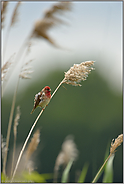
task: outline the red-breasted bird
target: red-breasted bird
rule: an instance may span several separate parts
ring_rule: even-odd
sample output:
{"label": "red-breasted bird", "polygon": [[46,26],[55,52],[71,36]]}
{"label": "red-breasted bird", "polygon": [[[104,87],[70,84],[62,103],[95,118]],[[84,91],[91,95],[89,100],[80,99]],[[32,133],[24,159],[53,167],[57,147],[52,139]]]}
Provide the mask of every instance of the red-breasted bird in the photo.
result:
{"label": "red-breasted bird", "polygon": [[35,95],[34,102],[34,106],[31,112],[31,115],[34,111],[38,106],[42,108],[43,110],[45,106],[46,107],[50,101],[51,97],[51,90],[49,86],[47,86],[45,87],[40,91],[42,92],[39,92],[39,93]]}

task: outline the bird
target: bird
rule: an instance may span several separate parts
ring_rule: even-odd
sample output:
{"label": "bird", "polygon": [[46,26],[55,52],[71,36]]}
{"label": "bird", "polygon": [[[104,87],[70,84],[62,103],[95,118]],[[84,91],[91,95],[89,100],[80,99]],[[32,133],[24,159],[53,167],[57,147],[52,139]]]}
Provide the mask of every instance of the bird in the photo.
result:
{"label": "bird", "polygon": [[50,102],[51,96],[51,88],[49,86],[45,86],[41,91],[42,92],[40,92],[35,95],[34,102],[34,106],[31,112],[31,115],[33,113],[35,109],[39,106],[40,107],[44,110],[44,109],[48,104]]}

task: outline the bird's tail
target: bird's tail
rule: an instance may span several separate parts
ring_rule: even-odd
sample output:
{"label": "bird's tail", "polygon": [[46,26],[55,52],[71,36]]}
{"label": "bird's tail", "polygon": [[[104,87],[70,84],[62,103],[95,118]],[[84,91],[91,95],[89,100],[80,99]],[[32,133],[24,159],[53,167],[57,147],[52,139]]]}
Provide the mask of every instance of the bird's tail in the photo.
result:
{"label": "bird's tail", "polygon": [[30,114],[32,114],[34,112],[35,108],[33,108]]}

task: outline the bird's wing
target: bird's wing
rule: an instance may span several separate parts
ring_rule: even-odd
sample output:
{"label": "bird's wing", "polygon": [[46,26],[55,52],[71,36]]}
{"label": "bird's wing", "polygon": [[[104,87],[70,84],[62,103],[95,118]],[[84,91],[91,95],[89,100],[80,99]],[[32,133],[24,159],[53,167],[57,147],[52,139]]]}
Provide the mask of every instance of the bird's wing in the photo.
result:
{"label": "bird's wing", "polygon": [[39,93],[35,95],[34,102],[34,108],[36,108],[40,102],[41,100],[42,92],[39,92]]}

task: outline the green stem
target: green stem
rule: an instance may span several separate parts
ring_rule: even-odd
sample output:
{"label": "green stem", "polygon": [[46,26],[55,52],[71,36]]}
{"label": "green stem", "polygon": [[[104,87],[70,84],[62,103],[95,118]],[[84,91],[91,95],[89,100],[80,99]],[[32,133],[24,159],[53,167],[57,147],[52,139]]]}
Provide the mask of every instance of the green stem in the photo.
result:
{"label": "green stem", "polygon": [[70,160],[65,169],[62,176],[62,183],[67,183],[69,172],[73,163],[73,160]]}

